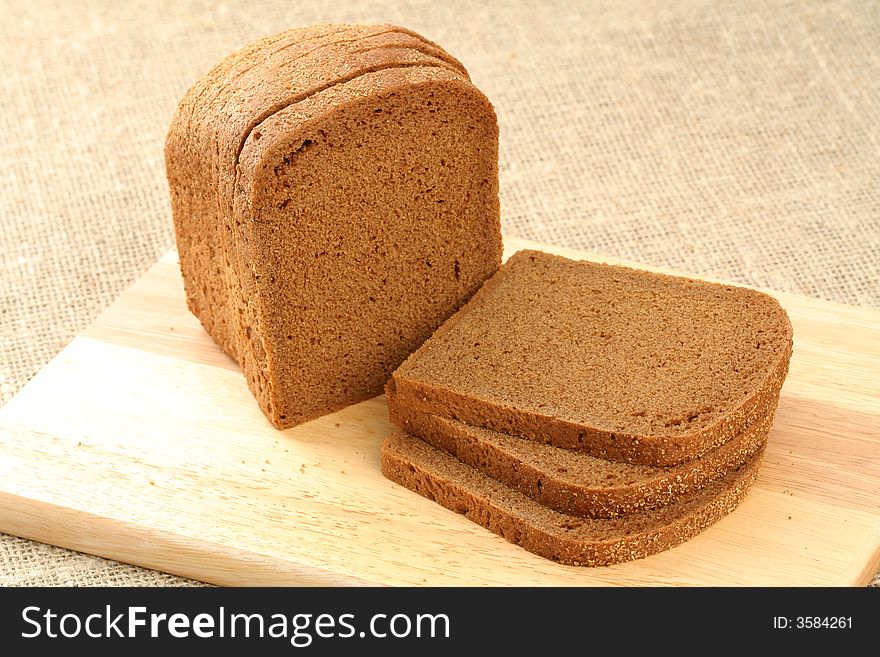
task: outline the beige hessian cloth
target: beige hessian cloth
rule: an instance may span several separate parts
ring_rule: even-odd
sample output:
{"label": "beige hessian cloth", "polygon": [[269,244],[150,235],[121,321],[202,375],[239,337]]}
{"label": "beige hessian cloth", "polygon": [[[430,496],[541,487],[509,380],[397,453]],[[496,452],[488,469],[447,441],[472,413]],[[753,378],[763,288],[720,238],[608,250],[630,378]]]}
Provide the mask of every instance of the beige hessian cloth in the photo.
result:
{"label": "beige hessian cloth", "polygon": [[[501,191],[504,228],[510,234],[729,280],[858,305],[880,306],[880,2],[641,0],[481,2],[354,0],[280,2],[251,0],[211,2],[4,0],[0,25],[0,171],[0,402],[5,402],[104,307],[174,243],[161,150],[171,113],[187,88],[225,54],[254,39],[293,27],[322,22],[397,23],[426,35],[460,58],[497,108],[501,129]],[[0,539],[0,584],[173,584],[187,581],[2,535]]]}

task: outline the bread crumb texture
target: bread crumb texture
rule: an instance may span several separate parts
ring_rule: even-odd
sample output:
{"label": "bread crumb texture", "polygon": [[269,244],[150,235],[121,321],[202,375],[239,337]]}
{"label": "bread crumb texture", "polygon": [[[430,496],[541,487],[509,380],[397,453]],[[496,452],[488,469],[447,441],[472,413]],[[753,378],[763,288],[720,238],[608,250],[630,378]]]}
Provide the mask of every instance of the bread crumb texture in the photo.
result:
{"label": "bread crumb texture", "polygon": [[451,318],[396,371],[387,388],[389,403],[566,448],[584,451],[600,458],[652,465],[673,465],[693,459],[736,437],[762,417],[769,403],[776,398],[786,375],[792,347],[792,330],[786,313],[775,299],[759,291],[585,261],[576,261],[536,251],[521,251],[513,256],[460,311]]}

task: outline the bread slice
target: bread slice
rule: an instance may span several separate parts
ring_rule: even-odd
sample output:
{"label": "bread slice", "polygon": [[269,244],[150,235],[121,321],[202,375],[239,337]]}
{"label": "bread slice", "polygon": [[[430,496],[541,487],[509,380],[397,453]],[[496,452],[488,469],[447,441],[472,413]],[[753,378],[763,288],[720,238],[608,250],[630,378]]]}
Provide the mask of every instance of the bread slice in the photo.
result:
{"label": "bread slice", "polygon": [[573,516],[611,518],[666,505],[705,486],[739,467],[764,446],[773,420],[774,399],[764,416],[746,428],[743,433],[700,457],[676,466],[662,467],[608,461],[580,452],[559,448],[433,415],[394,408],[391,419],[399,427],[488,476],[528,496],[540,504]]}
{"label": "bread slice", "polygon": [[703,488],[659,509],[638,511],[615,519],[582,518],[557,512],[462,463],[453,457],[404,432],[395,432],[383,442],[381,454],[382,473],[388,478],[458,513],[531,552],[564,564],[592,566],[607,565],[641,558],[675,546],[693,537],[733,510],[740,502],[755,479],[763,453],[763,449],[751,456],[744,464]]}
{"label": "bread slice", "polygon": [[753,290],[603,264],[572,260],[537,251],[522,251],[511,257],[474,297],[396,370],[386,388],[389,407],[436,415],[616,461],[659,466],[676,465],[698,457],[741,434],[746,427],[760,420],[778,395],[788,369],[793,333],[786,313],[774,298]]}
{"label": "bread slice", "polygon": [[497,126],[493,107],[472,84],[460,63],[433,44],[402,29],[383,27],[303,33],[250,50],[185,99],[182,108],[210,98],[210,106],[197,112],[178,111],[166,142],[166,158],[178,246],[189,306],[221,347],[238,361],[264,413],[282,429],[380,393],[392,370],[475,292],[499,265],[501,252],[497,168]]}

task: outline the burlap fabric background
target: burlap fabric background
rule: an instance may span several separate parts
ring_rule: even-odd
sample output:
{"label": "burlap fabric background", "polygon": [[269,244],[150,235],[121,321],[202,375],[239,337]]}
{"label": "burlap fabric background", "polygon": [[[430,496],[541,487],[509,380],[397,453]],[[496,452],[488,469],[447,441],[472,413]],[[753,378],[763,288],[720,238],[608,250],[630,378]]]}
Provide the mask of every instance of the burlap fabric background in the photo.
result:
{"label": "burlap fabric background", "polygon": [[[6,401],[105,306],[174,243],[161,152],[170,114],[188,86],[228,52],[260,36],[315,22],[393,22],[413,28],[441,44],[463,61],[497,109],[501,127],[502,218],[507,233],[691,272],[858,305],[880,307],[880,2],[652,1],[392,2],[385,0],[168,2],[3,0],[0,24],[0,165],[3,186],[0,205],[0,402]],[[186,584],[186,580],[2,535],[0,539],[0,584]]]}

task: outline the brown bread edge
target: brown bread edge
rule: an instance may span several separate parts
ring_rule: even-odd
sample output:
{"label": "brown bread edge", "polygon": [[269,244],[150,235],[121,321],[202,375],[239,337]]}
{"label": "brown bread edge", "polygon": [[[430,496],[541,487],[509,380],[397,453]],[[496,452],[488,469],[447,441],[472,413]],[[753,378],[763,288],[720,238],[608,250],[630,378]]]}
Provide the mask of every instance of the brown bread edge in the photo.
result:
{"label": "brown bread edge", "polygon": [[[381,469],[385,477],[457,513],[530,552],[563,564],[579,566],[603,566],[643,558],[674,547],[694,537],[734,510],[741,502],[756,479],[764,453],[763,449],[755,454],[742,466],[700,492],[702,497],[691,512],[680,514],[670,522],[661,519],[632,533],[609,540],[579,540],[575,534],[564,529],[575,528],[582,519],[570,515],[564,523],[565,528],[554,531],[539,527],[529,512],[537,503],[463,464],[443,452],[430,447],[457,475],[455,479],[444,478],[428,462],[415,462],[397,449],[401,441],[420,441],[415,437],[398,431],[383,442],[381,453]],[[466,482],[475,478],[492,491],[487,497]],[[500,496],[511,497],[518,502],[504,504],[497,501]],[[457,476],[463,469],[471,471],[463,476]]]}
{"label": "brown bread edge", "polygon": [[[575,516],[613,518],[646,508],[654,508],[674,502],[678,498],[701,488],[741,465],[766,444],[777,402],[775,397],[758,420],[746,427],[743,433],[695,459],[676,466],[656,467],[653,474],[636,479],[631,483],[599,487],[582,484],[568,474],[562,474],[522,460],[480,436],[482,431],[497,433],[487,429],[475,428],[454,420],[412,410],[404,406],[389,404],[389,415],[392,422],[403,430],[442,450],[483,473],[528,496],[544,506]],[[511,436],[510,440],[528,440]]]}

